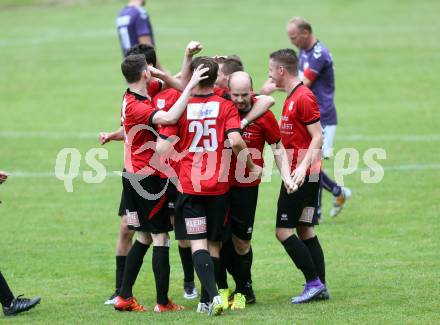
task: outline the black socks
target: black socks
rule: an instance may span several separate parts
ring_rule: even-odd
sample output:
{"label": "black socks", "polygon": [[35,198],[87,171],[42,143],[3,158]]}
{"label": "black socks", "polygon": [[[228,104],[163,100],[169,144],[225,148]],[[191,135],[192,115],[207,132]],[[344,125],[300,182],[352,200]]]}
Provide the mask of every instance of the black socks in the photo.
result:
{"label": "black socks", "polygon": [[119,295],[126,299],[132,297],[132,288],[135,282],[143,262],[143,259],[150,245],[145,245],[136,240],[129,252],[127,256],[124,270],[123,274],[123,278],[121,288]]}
{"label": "black socks", "polygon": [[179,253],[183,270],[184,274],[184,282],[193,282],[194,280],[194,268],[192,258],[191,247],[184,248],[179,246]]}
{"label": "black socks", "polygon": [[316,267],[316,270],[321,281],[324,285],[326,283],[325,274],[325,263],[324,254],[321,246],[317,237],[317,236],[314,237],[310,239],[304,240],[303,241],[303,242],[307,247],[309,251],[313,261]]}
{"label": "black socks", "polygon": [[204,290],[206,290],[209,297],[209,301],[212,301],[213,298],[218,295],[216,284],[215,277],[214,265],[208,250],[202,250],[198,250],[193,253],[193,261],[194,267]]}
{"label": "black socks", "polygon": [[314,279],[318,277],[316,270],[316,268],[309,251],[307,247],[296,235],[292,235],[284,241],[282,243],[286,251],[298,269],[300,269],[304,275],[307,282]]}
{"label": "black socks", "polygon": [[127,256],[116,256],[116,268],[115,287],[117,292],[119,292],[122,285],[122,281],[124,272],[125,265]]}
{"label": "black socks", "polygon": [[152,263],[152,267],[154,274],[156,287],[157,299],[157,303],[164,305],[168,304],[168,299],[169,281],[170,275],[169,252],[169,247],[161,246],[154,246],[153,249]]}

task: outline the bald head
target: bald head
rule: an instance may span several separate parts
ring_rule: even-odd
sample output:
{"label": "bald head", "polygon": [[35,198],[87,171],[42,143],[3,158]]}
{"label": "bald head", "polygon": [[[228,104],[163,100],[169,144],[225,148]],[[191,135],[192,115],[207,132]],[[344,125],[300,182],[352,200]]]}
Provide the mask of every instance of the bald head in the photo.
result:
{"label": "bald head", "polygon": [[251,107],[252,85],[252,80],[249,74],[242,71],[238,71],[230,75],[229,80],[229,85],[231,97],[232,101],[235,103],[239,110],[243,111],[248,109]]}
{"label": "bald head", "polygon": [[313,46],[315,42],[315,38],[312,32],[312,28],[309,22],[307,22],[304,18],[300,17],[295,17],[290,19],[287,25],[287,33],[290,39],[291,43],[300,49],[308,49]]}

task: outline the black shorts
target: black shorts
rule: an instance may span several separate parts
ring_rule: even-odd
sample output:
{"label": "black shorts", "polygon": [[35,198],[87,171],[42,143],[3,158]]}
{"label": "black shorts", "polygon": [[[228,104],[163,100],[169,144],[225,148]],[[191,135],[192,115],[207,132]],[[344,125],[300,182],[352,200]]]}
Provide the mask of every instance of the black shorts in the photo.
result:
{"label": "black shorts", "polygon": [[158,193],[165,192],[164,188],[166,183],[166,179],[162,179],[158,176],[148,176],[140,180],[139,179],[144,176],[129,173],[125,173],[131,178],[137,180],[135,188],[126,177],[123,177],[123,190],[127,213],[128,229],[145,232],[150,232],[154,234],[163,233],[173,230],[168,216],[165,203],[166,199],[165,193],[161,195]]}
{"label": "black shorts", "polygon": [[166,195],[166,203],[167,213],[169,217],[174,216],[175,214],[175,206],[177,198],[178,192],[176,187],[172,181],[170,180],[167,187],[165,195]]}
{"label": "black shorts", "polygon": [[186,194],[180,193],[178,197],[176,205],[175,226],[175,234],[177,240],[188,240],[207,239],[210,241],[222,241],[222,235],[228,221],[229,207],[229,193],[215,196],[209,196]]}
{"label": "black shorts", "polygon": [[[122,190],[120,203],[118,213],[119,216],[121,217],[125,215],[126,215],[126,206],[124,193],[123,186],[123,177],[121,177],[122,186]],[[122,171],[123,172],[127,171],[126,170],[125,167]]]}
{"label": "black shorts", "polygon": [[281,186],[278,203],[276,227],[281,228],[293,228],[297,225],[313,226],[318,224],[318,219],[315,213],[318,201],[319,184],[319,180],[314,182],[309,182],[307,176],[304,184],[295,192],[288,195],[283,183]]}
{"label": "black shorts", "polygon": [[259,186],[245,187],[231,187],[230,192],[231,207],[230,210],[230,223],[232,234],[243,240],[251,240],[258,197],[258,192]]}

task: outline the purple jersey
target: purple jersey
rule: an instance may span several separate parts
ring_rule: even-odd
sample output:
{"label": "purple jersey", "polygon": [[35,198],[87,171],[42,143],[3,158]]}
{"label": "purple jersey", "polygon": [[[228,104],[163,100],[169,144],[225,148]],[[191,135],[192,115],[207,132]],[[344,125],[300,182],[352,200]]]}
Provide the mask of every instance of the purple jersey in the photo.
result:
{"label": "purple jersey", "polygon": [[150,36],[154,46],[154,38],[152,26],[149,18],[148,14],[144,8],[136,6],[126,6],[120,11],[118,16],[116,20],[116,26],[117,28],[121,46],[124,56],[129,48],[137,44],[138,44],[138,38],[142,36]]}
{"label": "purple jersey", "polygon": [[321,123],[323,126],[328,125],[337,125],[337,116],[334,101],[335,86],[334,75],[333,62],[331,54],[327,48],[321,43],[318,40],[311,49],[307,50],[301,49],[299,55],[299,74],[300,78],[305,77],[313,82],[311,88],[312,91],[316,97],[319,105],[321,117]]}

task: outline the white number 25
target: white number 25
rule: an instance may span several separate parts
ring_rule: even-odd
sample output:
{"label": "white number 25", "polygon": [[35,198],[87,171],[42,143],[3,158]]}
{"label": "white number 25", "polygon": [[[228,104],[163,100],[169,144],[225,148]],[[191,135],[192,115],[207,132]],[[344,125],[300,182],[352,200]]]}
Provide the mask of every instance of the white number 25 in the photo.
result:
{"label": "white number 25", "polygon": [[[193,140],[189,148],[189,152],[203,152],[203,150],[211,151],[215,151],[218,147],[217,134],[215,127],[209,127],[215,125],[216,121],[214,120],[203,120],[203,125],[201,121],[192,121],[189,125],[189,132],[195,133]],[[198,146],[202,136],[209,136],[211,138],[203,140],[203,146]]]}

